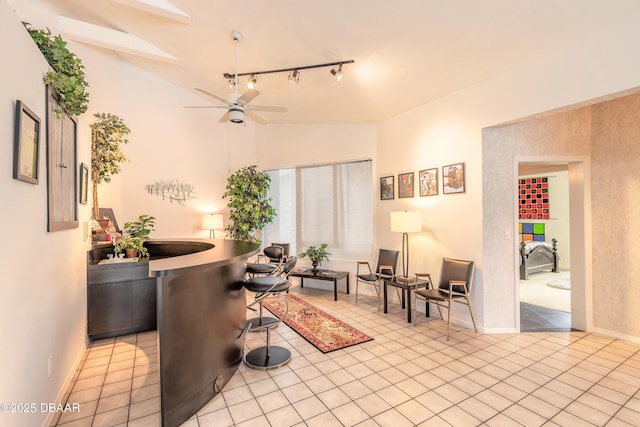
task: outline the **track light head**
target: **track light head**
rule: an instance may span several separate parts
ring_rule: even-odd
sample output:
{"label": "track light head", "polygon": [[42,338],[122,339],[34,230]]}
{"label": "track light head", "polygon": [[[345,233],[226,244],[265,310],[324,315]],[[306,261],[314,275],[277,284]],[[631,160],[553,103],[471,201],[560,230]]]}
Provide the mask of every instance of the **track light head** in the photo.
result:
{"label": "track light head", "polygon": [[342,64],[339,64],[339,68],[337,70],[335,69],[331,69],[331,74],[335,77],[336,81],[336,82],[340,82],[340,81],[343,77]]}
{"label": "track light head", "polygon": [[257,76],[256,74],[252,74],[249,78],[247,82],[247,86],[252,89],[255,88],[255,87],[257,83]]}
{"label": "track light head", "polygon": [[299,82],[299,78],[300,74],[298,70],[296,69],[295,68],[290,74],[288,78],[289,82],[296,84]]}

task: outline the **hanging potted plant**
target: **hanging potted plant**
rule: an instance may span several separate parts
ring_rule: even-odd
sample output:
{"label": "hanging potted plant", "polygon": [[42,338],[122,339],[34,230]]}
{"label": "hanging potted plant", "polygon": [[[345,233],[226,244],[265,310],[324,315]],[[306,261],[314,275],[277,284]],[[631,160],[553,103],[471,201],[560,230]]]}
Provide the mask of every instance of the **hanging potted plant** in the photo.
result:
{"label": "hanging potted plant", "polygon": [[92,145],[91,154],[91,169],[93,200],[92,217],[99,221],[98,184],[110,182],[112,176],[121,171],[120,163],[128,161],[123,152],[121,146],[129,142],[126,137],[130,132],[130,130],[121,118],[115,115],[102,113],[93,114],[97,119],[94,123],[90,124]]}
{"label": "hanging potted plant", "polygon": [[55,111],[59,114],[63,113],[69,116],[76,116],[86,112],[88,105],[88,99],[89,95],[86,89],[89,85],[85,78],[83,62],[75,54],[68,50],[67,43],[60,35],[52,36],[50,30],[34,29],[27,22],[22,23],[53,70],[44,75],[44,84],[51,85],[63,111]]}
{"label": "hanging potted plant", "polygon": [[230,223],[225,229],[233,240],[251,241],[261,244],[260,240],[256,235],[256,231],[260,230],[266,225],[272,222],[277,211],[270,205],[271,200],[268,196],[268,190],[270,186],[270,178],[268,174],[257,170],[257,166],[253,165],[238,170],[228,177],[226,191],[222,196],[229,199],[227,206],[230,210]]}
{"label": "hanging potted plant", "polygon": [[311,260],[313,268],[312,271],[317,272],[318,270],[318,266],[322,264],[323,260],[329,261],[328,255],[332,254],[326,251],[328,245],[326,242],[317,247],[313,245],[308,247],[306,251],[298,255],[301,258],[307,257]]}

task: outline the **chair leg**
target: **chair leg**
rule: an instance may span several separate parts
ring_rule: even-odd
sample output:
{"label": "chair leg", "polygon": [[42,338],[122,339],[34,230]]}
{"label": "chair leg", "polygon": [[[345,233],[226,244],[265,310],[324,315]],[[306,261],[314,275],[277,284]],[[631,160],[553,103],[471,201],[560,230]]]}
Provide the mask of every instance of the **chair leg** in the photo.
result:
{"label": "chair leg", "polygon": [[472,308],[471,303],[468,297],[466,297],[467,303],[470,313],[475,332],[477,333],[478,332],[474,315]]}
{"label": "chair leg", "polygon": [[451,306],[451,302],[449,302],[449,305],[447,309],[447,341],[449,341],[450,335],[450,322]]}
{"label": "chair leg", "polygon": [[358,294],[358,288],[359,280],[356,280],[355,298],[355,304],[357,304]]}
{"label": "chair leg", "polygon": [[[416,295],[414,293],[413,304],[413,306],[412,321],[415,328],[417,321],[417,301],[418,299]],[[408,309],[411,309],[411,307],[408,307]]]}
{"label": "chair leg", "polygon": [[378,284],[374,284],[375,289],[376,291],[377,297],[377,301],[378,305],[377,310],[380,311],[380,304],[381,300],[380,295],[380,285]]}

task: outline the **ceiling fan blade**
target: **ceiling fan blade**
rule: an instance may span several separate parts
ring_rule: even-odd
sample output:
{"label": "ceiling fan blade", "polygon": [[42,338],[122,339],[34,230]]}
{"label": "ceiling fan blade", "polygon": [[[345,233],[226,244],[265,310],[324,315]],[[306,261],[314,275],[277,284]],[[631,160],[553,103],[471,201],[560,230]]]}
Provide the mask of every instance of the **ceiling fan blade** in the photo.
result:
{"label": "ceiling fan blade", "polygon": [[228,105],[228,101],[227,100],[209,92],[203,89],[199,88],[195,88],[195,90],[205,95],[215,99],[223,103]]}
{"label": "ceiling fan blade", "polygon": [[229,120],[229,111],[227,111],[219,120],[220,123],[225,122]]}
{"label": "ceiling fan blade", "polygon": [[195,109],[202,109],[219,108],[228,108],[228,106],[184,106],[184,108]]}
{"label": "ceiling fan blade", "polygon": [[259,111],[278,112],[286,112],[289,110],[285,107],[277,106],[273,106],[255,105],[251,104],[244,107],[253,111]]}
{"label": "ceiling fan blade", "polygon": [[244,92],[240,98],[238,98],[236,102],[241,105],[245,105],[247,104],[261,93],[258,90],[254,89],[248,89],[248,90]]}
{"label": "ceiling fan blade", "polygon": [[251,111],[245,111],[245,115],[250,118],[256,122],[260,124],[267,124],[268,122],[265,118]]}

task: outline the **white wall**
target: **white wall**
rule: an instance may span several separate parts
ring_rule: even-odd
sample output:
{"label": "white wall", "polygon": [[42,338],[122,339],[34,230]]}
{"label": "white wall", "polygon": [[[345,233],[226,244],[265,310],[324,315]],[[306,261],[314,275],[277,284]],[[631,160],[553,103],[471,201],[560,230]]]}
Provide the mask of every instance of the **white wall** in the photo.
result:
{"label": "white wall", "polygon": [[[38,403],[37,414],[20,414],[0,413],[0,425],[40,426],[48,413],[40,413],[40,402],[55,402],[84,349],[86,332],[86,285],[85,252],[89,247],[89,242],[83,239],[82,224],[90,218],[89,205],[79,205],[80,228],[47,233],[47,195],[45,87],[42,78],[49,67],[34,43],[7,3],[0,0],[0,38],[6,42],[3,52],[3,75],[0,81],[0,138],[3,142],[0,146],[0,190],[5,206],[0,211],[0,221],[4,226],[0,265],[3,275],[0,293],[0,403]],[[39,186],[12,179],[15,101],[20,99],[39,116],[41,123],[39,166]],[[77,161],[88,163],[90,159],[88,126],[81,117],[79,124]],[[53,375],[48,377],[48,358],[53,355]]]}
{"label": "white wall", "polygon": [[[640,86],[640,57],[635,53],[640,32],[635,20],[581,41],[578,45],[566,46],[515,71],[439,99],[380,124],[379,129],[379,159],[378,170],[381,175],[444,165],[464,161],[467,165],[467,194],[439,196],[424,201],[419,198],[377,202],[378,219],[377,232],[380,245],[400,244],[399,237],[388,231],[388,211],[420,206],[423,212],[424,232],[411,237],[412,270],[439,271],[441,255],[477,260],[477,266],[473,302],[481,328],[488,332],[515,331],[516,319],[514,235],[515,223],[513,184],[517,176],[514,170],[514,157],[520,154],[543,156],[570,154],[585,154],[570,147],[555,147],[551,144],[518,146],[483,145],[482,128],[589,100]],[[456,321],[470,325],[468,314],[464,310],[454,311]]]}

